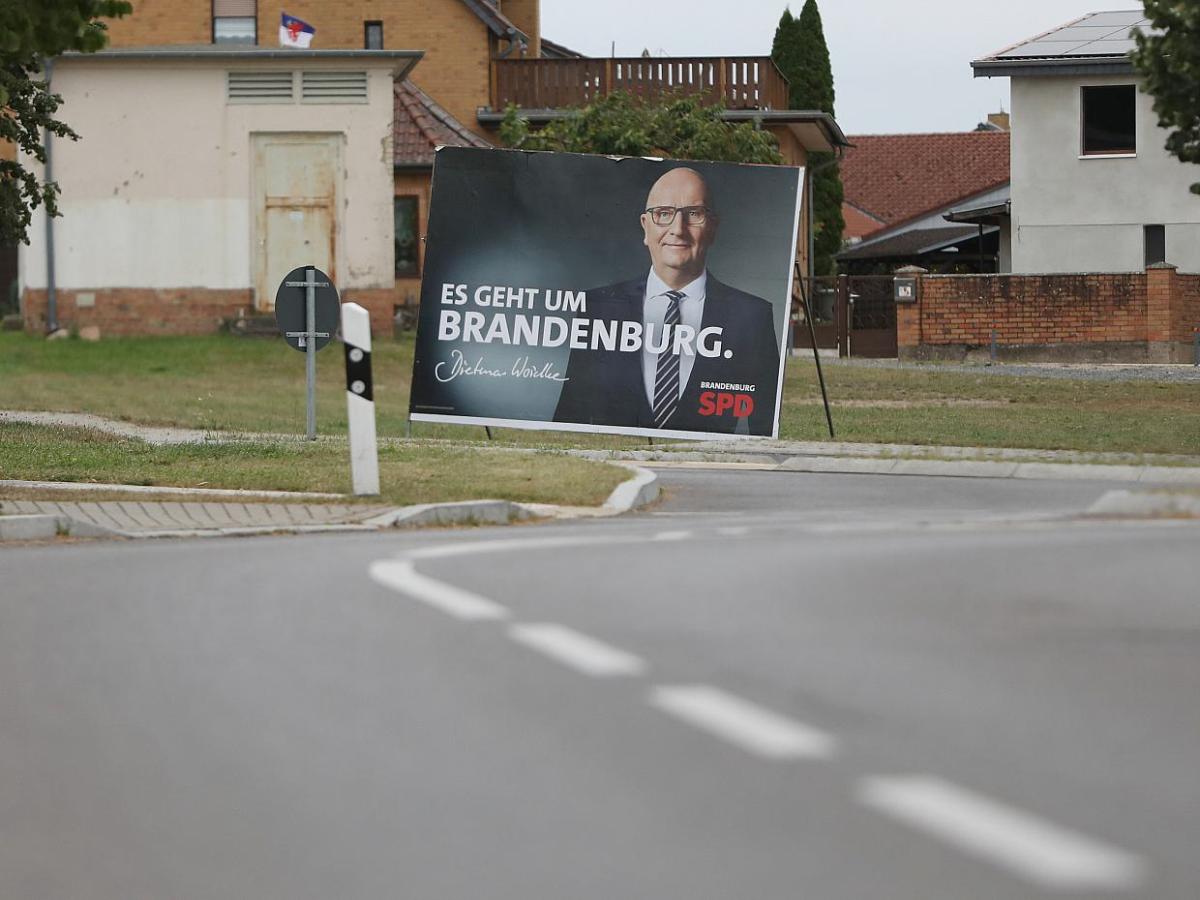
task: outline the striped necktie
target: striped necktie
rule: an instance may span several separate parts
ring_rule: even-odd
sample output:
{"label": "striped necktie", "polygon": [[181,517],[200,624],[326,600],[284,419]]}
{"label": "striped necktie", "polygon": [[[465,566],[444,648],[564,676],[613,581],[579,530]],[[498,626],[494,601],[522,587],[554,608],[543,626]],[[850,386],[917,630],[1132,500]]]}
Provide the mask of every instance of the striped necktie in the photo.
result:
{"label": "striped necktie", "polygon": [[664,325],[664,332],[666,344],[657,361],[653,408],[655,427],[662,428],[675,412],[680,402],[680,356],[672,351],[674,332],[681,321],[679,303],[686,295],[679,291],[671,290],[666,292],[669,302]]}

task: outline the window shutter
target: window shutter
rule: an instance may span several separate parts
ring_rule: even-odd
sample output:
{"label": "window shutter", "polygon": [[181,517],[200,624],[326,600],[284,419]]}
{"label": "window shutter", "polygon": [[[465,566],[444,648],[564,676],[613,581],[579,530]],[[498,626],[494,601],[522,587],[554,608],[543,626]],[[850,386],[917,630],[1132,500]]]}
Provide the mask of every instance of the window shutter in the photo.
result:
{"label": "window shutter", "polygon": [[227,17],[256,17],[256,0],[213,0],[212,10],[214,18]]}

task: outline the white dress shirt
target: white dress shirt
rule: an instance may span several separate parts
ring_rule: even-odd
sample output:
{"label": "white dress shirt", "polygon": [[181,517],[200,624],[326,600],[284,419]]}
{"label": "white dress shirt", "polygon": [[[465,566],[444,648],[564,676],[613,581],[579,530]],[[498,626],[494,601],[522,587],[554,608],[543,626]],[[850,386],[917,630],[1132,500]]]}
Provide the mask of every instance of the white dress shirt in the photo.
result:
{"label": "white dress shirt", "polygon": [[[672,289],[651,268],[647,281],[643,305],[643,327],[653,324],[655,345],[660,345],[670,300],[666,293]],[[707,271],[679,290],[684,296],[679,302],[681,324],[690,327],[696,335],[702,327],[704,305],[706,293]],[[642,355],[643,381],[647,398],[652,407],[654,402],[656,373],[659,354],[651,351],[644,342]],[[680,358],[679,394],[683,394],[695,362],[695,339],[683,348]],[[673,349],[673,336],[667,350]]]}

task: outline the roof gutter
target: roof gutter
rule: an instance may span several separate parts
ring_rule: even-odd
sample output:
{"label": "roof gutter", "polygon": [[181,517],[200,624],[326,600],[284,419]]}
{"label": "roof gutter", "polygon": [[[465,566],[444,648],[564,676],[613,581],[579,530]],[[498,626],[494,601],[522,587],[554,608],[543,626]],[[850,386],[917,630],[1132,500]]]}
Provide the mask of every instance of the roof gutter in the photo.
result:
{"label": "roof gutter", "polygon": [[832,148],[851,146],[848,139],[832,115],[823,111],[815,110],[728,110],[723,111],[723,118],[728,121],[750,121],[762,124],[786,125],[791,124],[814,124],[821,128]]}
{"label": "roof gutter", "polygon": [[971,63],[974,77],[1047,76],[1114,74],[1123,75],[1135,73],[1132,64],[1127,57],[1106,56],[1102,57],[1082,57],[1049,59],[1041,58],[1021,58],[1004,60],[990,59],[976,60]]}
{"label": "roof gutter", "polygon": [[982,207],[970,208],[961,208],[943,215],[943,219],[952,223],[971,224],[995,224],[998,219],[1011,216],[1011,200],[1007,200],[1002,203]]}
{"label": "roof gutter", "polygon": [[396,65],[392,72],[397,80],[404,80],[423,57],[425,51],[413,50],[322,50],[300,49],[244,49],[240,50],[179,47],[146,49],[107,49],[92,53],[69,52],[60,56],[59,60],[85,59],[89,61],[177,61],[235,60],[252,62],[265,60],[312,61],[352,59],[365,61],[382,60],[393,61]]}

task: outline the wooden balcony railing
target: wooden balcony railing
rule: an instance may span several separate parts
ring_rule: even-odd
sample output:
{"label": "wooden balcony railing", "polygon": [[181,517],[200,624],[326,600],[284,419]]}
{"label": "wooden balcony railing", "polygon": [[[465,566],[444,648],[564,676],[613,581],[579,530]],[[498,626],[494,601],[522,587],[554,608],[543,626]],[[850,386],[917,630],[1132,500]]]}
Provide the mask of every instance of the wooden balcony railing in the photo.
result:
{"label": "wooden balcony railing", "polygon": [[707,104],[722,101],[728,109],[782,110],[788,108],[788,83],[771,59],[767,57],[634,58],[522,59],[501,59],[492,61],[492,110],[501,111],[511,104],[524,109],[550,109],[582,106],[616,91],[623,91],[640,98],[654,100],[669,94],[700,95]]}

